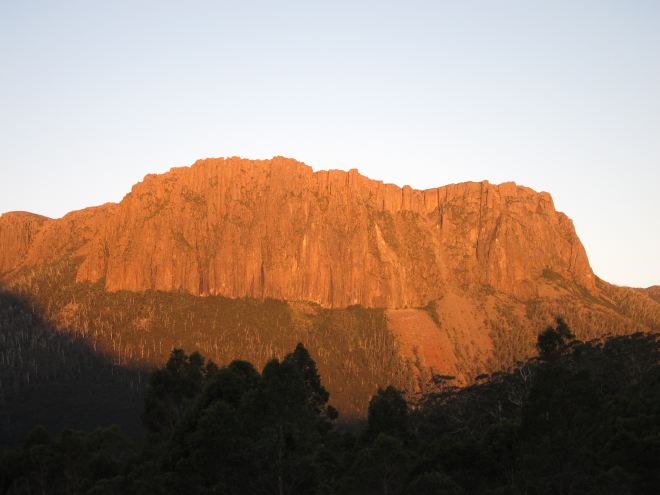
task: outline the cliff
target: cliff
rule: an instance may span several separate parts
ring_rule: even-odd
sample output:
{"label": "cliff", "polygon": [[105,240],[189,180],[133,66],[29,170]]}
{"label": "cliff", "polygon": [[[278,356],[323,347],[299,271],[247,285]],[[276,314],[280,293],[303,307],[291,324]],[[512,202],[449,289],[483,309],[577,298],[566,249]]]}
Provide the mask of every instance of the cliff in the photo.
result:
{"label": "cliff", "polygon": [[641,289],[641,292],[645,294],[657,302],[660,303],[660,286],[656,285],[652,286],[645,289]]}
{"label": "cliff", "polygon": [[0,216],[0,275],[24,264],[28,251],[32,248],[34,239],[41,230],[44,223],[50,220],[46,217],[26,212],[10,212]]}
{"label": "cliff", "polygon": [[548,271],[592,291],[595,281],[584,250],[569,219],[555,209],[550,195],[510,183],[495,185],[485,182],[456,184],[422,191],[371,180],[354,171],[314,171],[296,160],[277,157],[271,160],[209,159],[159,175],[148,175],[119,203],[73,212],[56,221],[25,213],[7,213],[0,218],[0,273],[10,274],[50,259],[72,256],[80,259],[76,277],[78,281],[103,279],[108,291],[181,290],[197,295],[247,296],[316,302],[329,308],[358,304],[370,307],[416,307],[443,296],[451,286],[466,289],[488,286],[505,293],[525,298],[537,296],[535,280]]}

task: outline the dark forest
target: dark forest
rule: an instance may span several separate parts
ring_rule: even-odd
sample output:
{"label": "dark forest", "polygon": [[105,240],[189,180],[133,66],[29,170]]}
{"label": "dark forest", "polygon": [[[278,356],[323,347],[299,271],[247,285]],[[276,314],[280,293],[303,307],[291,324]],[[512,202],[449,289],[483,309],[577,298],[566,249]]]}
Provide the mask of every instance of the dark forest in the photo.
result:
{"label": "dark forest", "polygon": [[[147,433],[141,438],[128,434],[116,425],[89,431],[33,429],[18,447],[2,452],[0,480],[3,493],[167,494],[172,493],[285,494],[652,494],[660,484],[660,339],[654,334],[635,334],[585,342],[577,340],[561,319],[557,323],[538,335],[538,356],[520,364],[510,371],[481,376],[469,387],[455,387],[450,376],[434,376],[422,394],[406,394],[392,386],[378,389],[369,402],[367,420],[350,428],[341,423],[312,357],[301,343],[283,358],[270,360],[260,372],[250,362],[237,360],[222,368],[195,352],[189,355],[180,349],[173,350],[165,366],[149,374],[141,420]],[[130,384],[133,376],[128,372],[119,382]]]}

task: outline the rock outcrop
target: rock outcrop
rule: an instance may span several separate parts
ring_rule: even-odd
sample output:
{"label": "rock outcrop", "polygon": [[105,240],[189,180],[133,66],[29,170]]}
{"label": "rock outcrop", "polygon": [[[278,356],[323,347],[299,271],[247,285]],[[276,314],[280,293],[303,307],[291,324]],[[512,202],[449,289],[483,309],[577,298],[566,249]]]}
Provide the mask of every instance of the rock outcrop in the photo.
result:
{"label": "rock outcrop", "polygon": [[10,271],[15,268],[25,264],[27,253],[33,246],[35,238],[40,231],[44,223],[50,220],[46,217],[26,212],[10,212],[0,216],[0,274]]}
{"label": "rock outcrop", "polygon": [[342,307],[354,304],[393,308],[418,307],[444,295],[451,286],[465,290],[486,286],[524,299],[536,296],[536,279],[549,272],[591,291],[596,283],[584,250],[570,219],[555,209],[550,195],[511,183],[469,182],[420,191],[368,179],[355,171],[316,171],[295,160],[278,157],[271,160],[209,159],[159,175],[148,175],[119,203],[73,212],[58,220],[24,213],[8,213],[0,217],[0,274],[10,277],[21,269],[66,256],[80,258],[76,280],[103,281],[108,291],[181,290],[197,295],[247,296],[316,302],[327,307]]}
{"label": "rock outcrop", "polygon": [[645,289],[641,289],[641,291],[657,302],[660,303],[660,286],[656,285],[652,286]]}

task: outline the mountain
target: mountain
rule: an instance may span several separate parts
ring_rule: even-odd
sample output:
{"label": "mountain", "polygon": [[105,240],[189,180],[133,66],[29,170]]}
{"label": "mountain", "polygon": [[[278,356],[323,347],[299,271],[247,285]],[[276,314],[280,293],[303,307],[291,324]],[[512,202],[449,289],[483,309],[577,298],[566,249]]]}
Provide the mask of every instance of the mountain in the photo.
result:
{"label": "mountain", "polygon": [[642,292],[646,294],[650,297],[656,301],[660,303],[660,287],[659,285],[655,285],[642,290]]}
{"label": "mountain", "polygon": [[292,159],[277,157],[270,160],[208,159],[158,175],[148,175],[119,202],[72,212],[57,220],[19,211],[0,216],[0,280],[7,289],[29,298],[51,325],[79,335],[120,364],[162,364],[173,345],[197,349],[221,363],[240,357],[262,364],[274,355],[284,355],[297,340],[304,341],[314,356],[335,400],[359,414],[376,386],[393,382],[419,391],[432,372],[451,375],[466,384],[479,374],[505,368],[533,354],[537,332],[562,315],[581,339],[613,333],[660,330],[660,306],[656,292],[612,286],[595,276],[569,217],[555,210],[551,195],[511,183],[472,182],[420,190],[374,181],[354,171],[317,171]]}
{"label": "mountain", "polygon": [[584,250],[569,219],[555,210],[550,195],[512,184],[467,183],[420,191],[370,180],[355,171],[317,171],[293,160],[278,158],[268,161],[221,159],[199,161],[190,168],[177,168],[164,175],[148,175],[121,202],[74,212],[57,221],[22,213],[4,214],[0,240],[8,254],[0,260],[0,274],[66,255],[80,257],[76,281],[104,279],[107,291],[182,290],[195,295],[223,295],[229,297],[253,297],[316,302],[325,307],[343,307],[353,304],[387,308],[416,307],[443,296],[448,287],[488,287],[525,298],[538,295],[537,278],[546,268],[592,291],[595,281]]}

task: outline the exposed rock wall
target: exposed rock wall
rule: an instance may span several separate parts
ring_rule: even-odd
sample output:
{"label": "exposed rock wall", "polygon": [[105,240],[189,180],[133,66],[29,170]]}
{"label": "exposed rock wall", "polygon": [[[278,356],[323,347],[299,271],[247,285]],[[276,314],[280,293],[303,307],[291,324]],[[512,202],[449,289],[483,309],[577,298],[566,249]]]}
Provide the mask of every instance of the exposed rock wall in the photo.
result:
{"label": "exposed rock wall", "polygon": [[31,247],[36,236],[42,228],[43,224],[49,220],[49,218],[26,212],[10,212],[0,217],[0,274],[7,272],[24,263],[28,252]]}
{"label": "exposed rock wall", "polygon": [[0,274],[62,256],[81,257],[77,280],[104,280],[108,290],[183,290],[197,295],[217,294],[232,297],[248,296],[313,301],[332,308],[354,304],[395,308],[421,306],[444,295],[449,287],[468,289],[488,285],[499,291],[525,298],[536,296],[536,279],[549,271],[592,291],[595,281],[583,247],[569,218],[555,210],[550,195],[509,183],[493,185],[487,182],[455,184],[429,190],[416,190],[371,180],[354,171],[314,171],[296,160],[277,157],[270,160],[253,161],[236,158],[200,160],[191,167],[176,168],[163,175],[148,175],[119,203],[78,211],[56,220],[13,212],[0,217]]}

